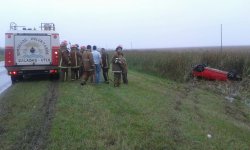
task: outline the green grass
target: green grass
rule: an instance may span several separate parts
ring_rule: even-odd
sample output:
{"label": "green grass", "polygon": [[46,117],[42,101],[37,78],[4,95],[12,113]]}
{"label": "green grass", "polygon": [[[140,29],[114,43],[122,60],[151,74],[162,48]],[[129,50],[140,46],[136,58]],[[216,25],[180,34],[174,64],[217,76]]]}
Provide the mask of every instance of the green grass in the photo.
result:
{"label": "green grass", "polygon": [[[59,85],[59,95],[56,107],[56,113],[54,117],[49,135],[47,149],[249,149],[250,137],[250,111],[248,107],[239,101],[232,103],[225,101],[224,96],[212,90],[206,89],[208,86],[201,84],[193,85],[176,83],[172,81],[132,71],[129,71],[129,86],[123,85],[119,88],[114,88],[112,84],[88,85],[81,87],[78,82],[61,82]],[[8,110],[6,114],[0,116],[1,126],[5,131],[0,136],[0,141],[1,149],[11,149],[31,132],[26,129],[34,130],[40,126],[40,119],[41,115],[39,110],[42,106],[42,100],[47,90],[49,81],[30,81],[32,82],[17,83],[1,96],[1,108]],[[207,138],[207,134],[211,134],[213,138]],[[23,145],[26,149],[28,146]]]}
{"label": "green grass", "polygon": [[[26,137],[28,133],[26,130],[28,128],[35,128],[39,126],[39,120],[40,114],[38,114],[38,110],[42,107],[43,101],[43,96],[46,92],[48,81],[41,81],[36,84],[33,82],[29,82],[19,83],[12,86],[5,92],[0,95],[0,127],[2,132],[0,134],[0,149],[12,149],[22,141]],[[17,147],[18,149],[22,149],[22,147]]]}
{"label": "green grass", "polygon": [[[227,103],[222,95],[196,88],[195,87],[190,89],[188,85],[175,83],[175,82],[136,72],[130,72],[129,76],[130,82],[128,86],[123,85],[121,88],[113,88],[112,85],[101,85],[97,86],[89,85],[81,87],[74,82],[68,83],[62,83],[60,86],[60,95],[57,107],[57,112],[55,117],[50,135],[50,140],[49,149],[249,149],[250,145],[250,115],[249,108],[243,104]],[[239,118],[230,115],[226,108],[229,107],[231,112],[237,110],[239,104],[244,115],[239,114]],[[212,139],[207,138],[207,134],[212,134]]]}

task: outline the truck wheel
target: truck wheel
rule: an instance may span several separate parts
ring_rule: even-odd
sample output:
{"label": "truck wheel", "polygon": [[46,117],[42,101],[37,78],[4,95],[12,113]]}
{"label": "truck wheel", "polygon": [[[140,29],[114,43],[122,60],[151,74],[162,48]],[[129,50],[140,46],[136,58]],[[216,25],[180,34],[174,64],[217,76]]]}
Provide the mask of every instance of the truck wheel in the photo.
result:
{"label": "truck wheel", "polygon": [[23,76],[21,75],[18,76],[18,81],[22,81],[23,80]]}
{"label": "truck wheel", "polygon": [[17,77],[13,76],[11,76],[12,85],[13,84],[17,82]]}
{"label": "truck wheel", "polygon": [[23,80],[23,76],[21,75],[17,75],[19,76],[11,76],[11,80],[13,84],[17,82],[18,81],[19,81]]}
{"label": "truck wheel", "polygon": [[60,76],[59,73],[57,74],[55,74],[54,77],[55,80],[58,80]]}
{"label": "truck wheel", "polygon": [[54,75],[50,75],[50,79],[53,80],[58,80],[59,78],[59,74],[52,74]]}

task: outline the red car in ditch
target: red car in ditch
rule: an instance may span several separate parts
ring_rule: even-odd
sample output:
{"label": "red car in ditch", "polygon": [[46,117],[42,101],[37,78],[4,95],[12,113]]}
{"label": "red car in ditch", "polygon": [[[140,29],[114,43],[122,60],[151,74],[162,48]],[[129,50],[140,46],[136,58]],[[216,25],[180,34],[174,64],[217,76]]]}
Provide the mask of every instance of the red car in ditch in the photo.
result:
{"label": "red car in ditch", "polygon": [[213,80],[224,81],[231,80],[238,81],[242,80],[242,79],[239,74],[235,71],[229,71],[229,72],[216,69],[209,67],[203,64],[202,65],[200,64],[195,66],[192,71],[192,76],[195,77],[201,78],[209,80]]}

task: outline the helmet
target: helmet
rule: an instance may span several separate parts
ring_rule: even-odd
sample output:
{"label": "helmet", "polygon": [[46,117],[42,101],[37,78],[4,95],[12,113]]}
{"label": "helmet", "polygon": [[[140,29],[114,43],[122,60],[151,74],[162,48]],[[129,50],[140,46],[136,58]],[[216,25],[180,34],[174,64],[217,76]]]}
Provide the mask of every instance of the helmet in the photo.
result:
{"label": "helmet", "polygon": [[80,49],[86,49],[86,47],[85,46],[81,46]]}
{"label": "helmet", "polygon": [[69,43],[65,40],[63,41],[62,41],[60,45],[63,46],[67,46],[68,44]]}
{"label": "helmet", "polygon": [[74,43],[73,46],[72,44],[70,48],[72,49],[73,48],[77,48],[77,47]]}
{"label": "helmet", "polygon": [[124,48],[120,45],[119,44],[116,48],[116,51],[120,49],[121,50]]}

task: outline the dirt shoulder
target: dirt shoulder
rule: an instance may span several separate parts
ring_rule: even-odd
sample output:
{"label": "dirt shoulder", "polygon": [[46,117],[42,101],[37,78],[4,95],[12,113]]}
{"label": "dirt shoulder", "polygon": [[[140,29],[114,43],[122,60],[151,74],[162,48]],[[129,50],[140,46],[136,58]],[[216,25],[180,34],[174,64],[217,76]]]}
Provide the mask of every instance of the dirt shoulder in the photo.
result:
{"label": "dirt shoulder", "polygon": [[[58,94],[58,82],[51,82],[48,87],[47,93],[45,95],[42,106],[37,113],[32,116],[30,124],[27,125],[23,134],[26,136],[23,136],[18,140],[13,149],[23,148],[24,149],[35,149],[37,150],[46,148],[48,135],[50,131],[51,126],[55,111],[55,105],[57,100]],[[39,122],[37,125],[39,126],[32,126],[37,123],[35,122]]]}
{"label": "dirt shoulder", "polygon": [[0,149],[46,149],[48,134],[49,134],[55,111],[55,105],[57,101],[58,93],[58,82],[42,81],[26,81],[15,84],[11,87],[5,92],[0,96],[0,123],[1,121],[0,130]]}

